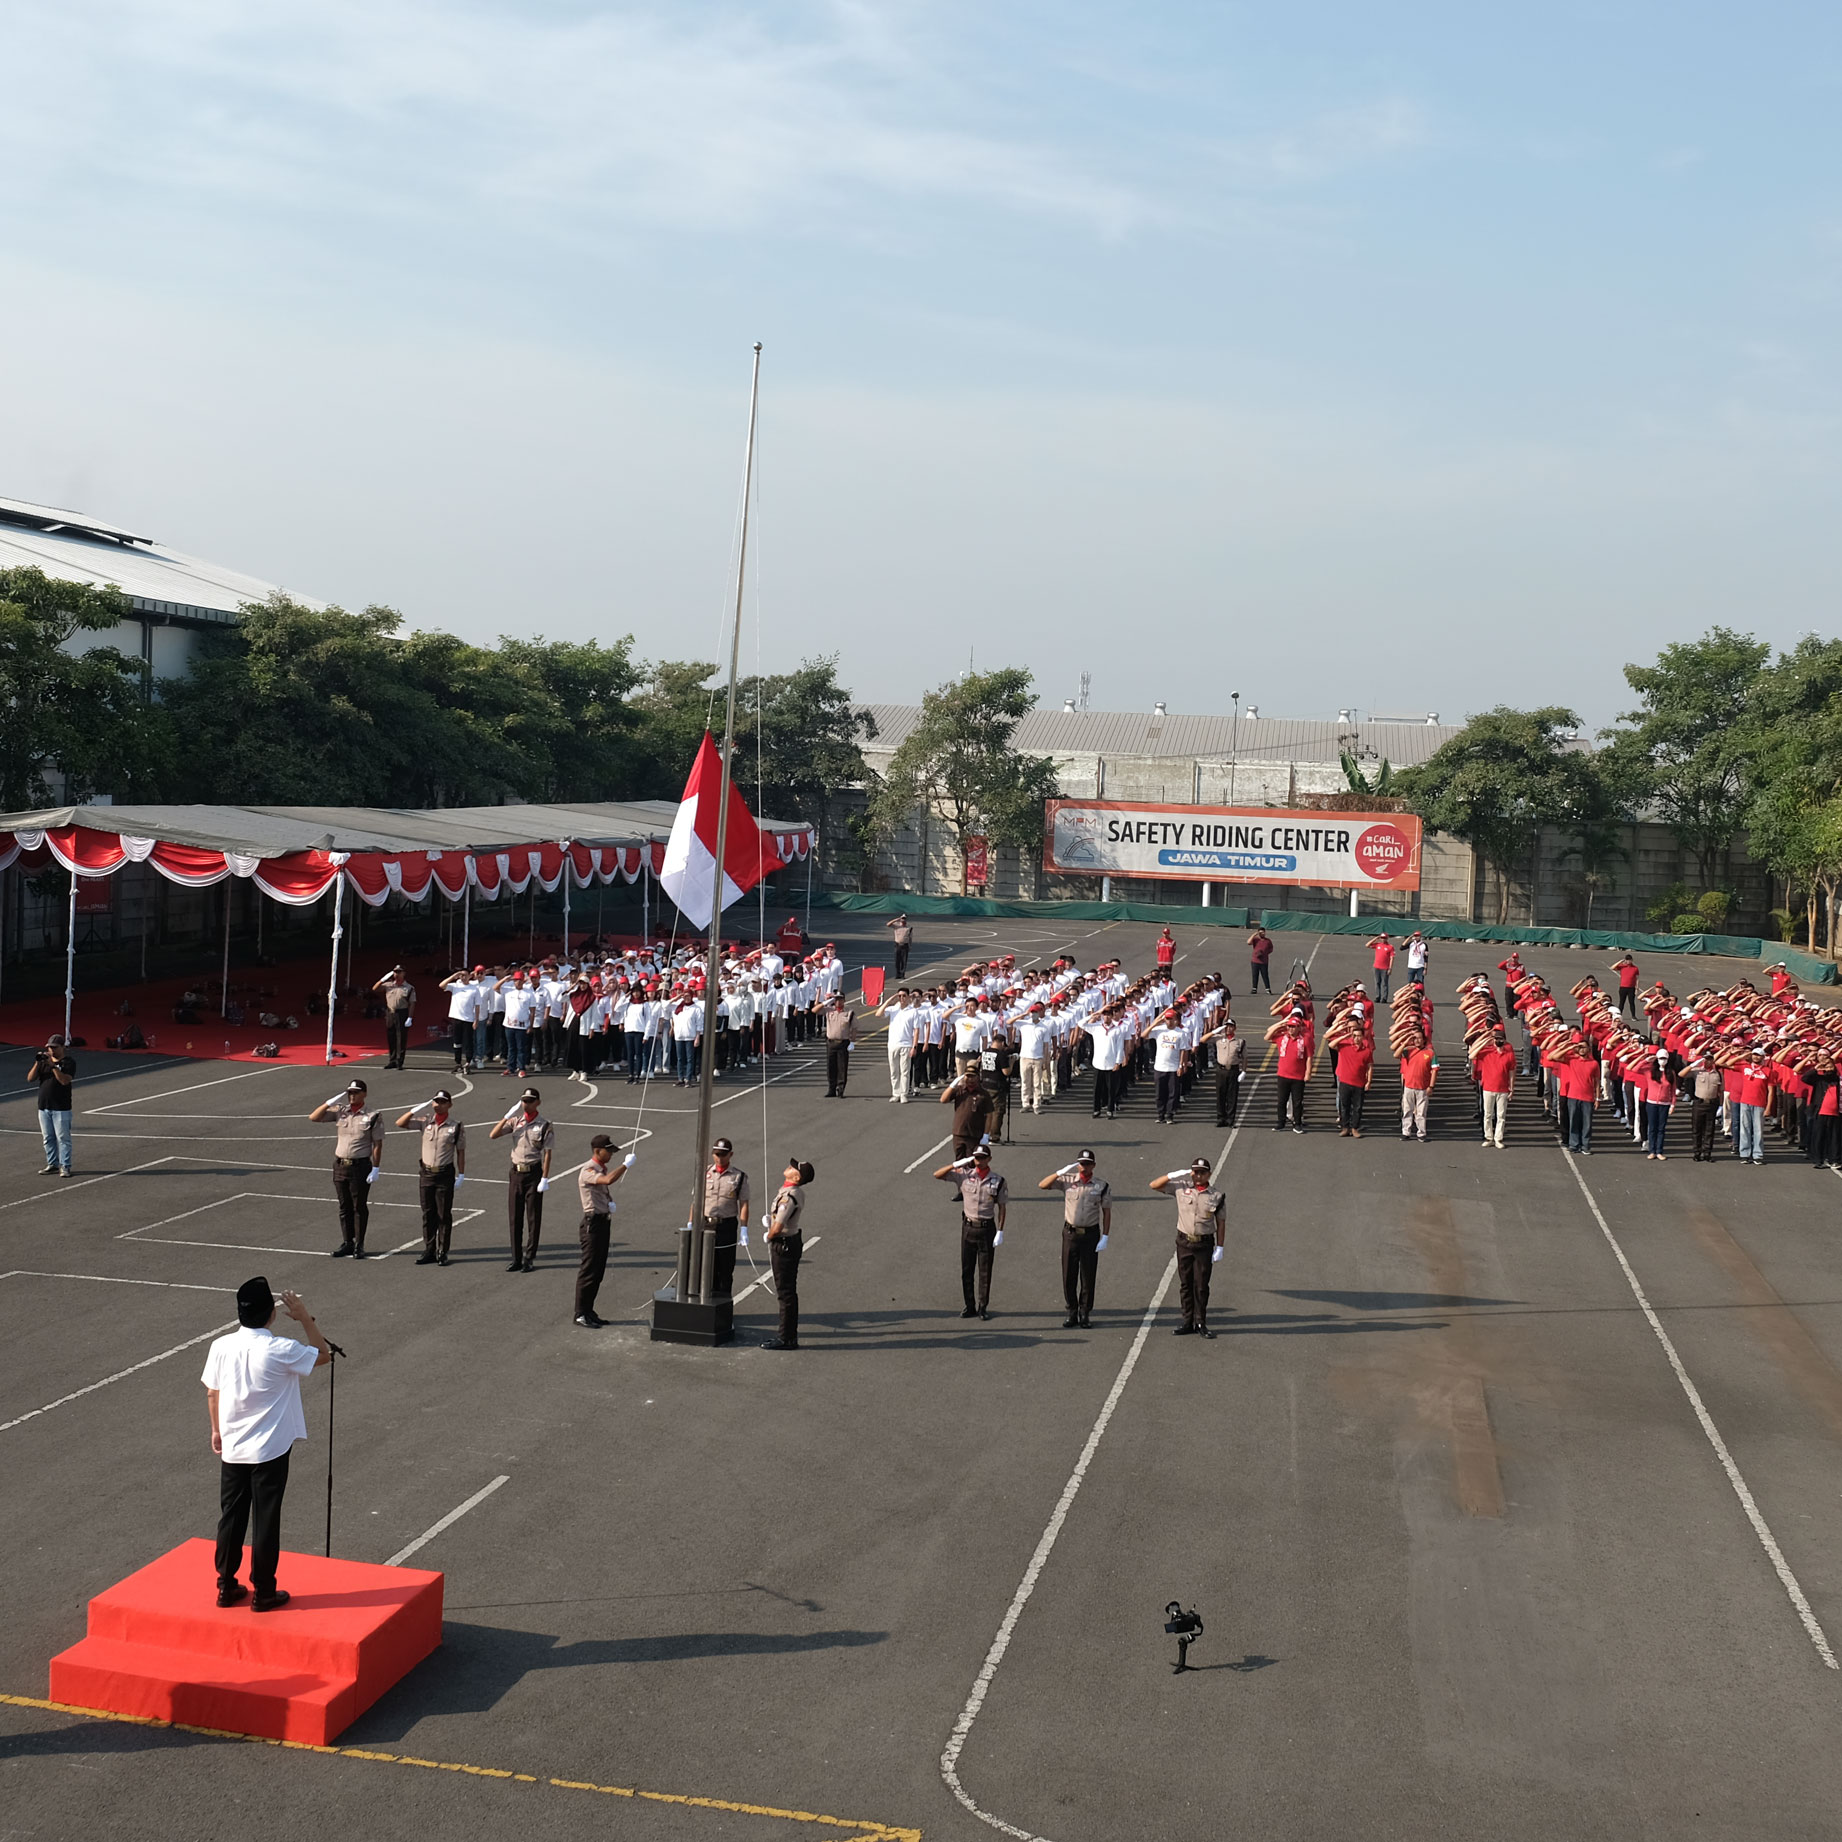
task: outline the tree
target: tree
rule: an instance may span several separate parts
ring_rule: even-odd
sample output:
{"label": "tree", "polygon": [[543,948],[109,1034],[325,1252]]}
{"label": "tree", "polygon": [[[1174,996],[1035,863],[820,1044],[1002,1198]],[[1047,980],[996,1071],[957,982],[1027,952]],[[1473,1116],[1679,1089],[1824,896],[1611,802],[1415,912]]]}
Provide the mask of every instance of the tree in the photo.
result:
{"label": "tree", "polygon": [[1742,820],[1745,789],[1745,752],[1741,736],[1750,698],[1771,650],[1768,645],[1718,625],[1698,640],[1666,645],[1653,666],[1626,665],[1625,679],[1641,699],[1641,707],[1618,719],[1629,727],[1608,732],[1615,767],[1648,797],[1697,863],[1703,888],[1718,883],[1722,861]]}
{"label": "tree", "polygon": [[1464,728],[1419,766],[1397,774],[1393,787],[1428,824],[1467,840],[1498,871],[1500,880],[1497,923],[1507,922],[1511,870],[1532,852],[1542,825],[1561,825],[1584,805],[1583,785],[1592,770],[1588,756],[1563,748],[1564,733],[1577,728],[1579,718],[1571,711],[1557,706],[1522,712],[1502,706],[1470,719]]}
{"label": "tree", "polygon": [[853,707],[848,690],[837,681],[837,655],[804,660],[794,673],[743,680],[738,688],[738,776],[745,787],[758,789],[763,814],[821,824],[829,801],[846,788],[870,785],[875,778],[863,758],[861,742],[877,737],[876,723],[868,711]]}
{"label": "tree", "polygon": [[52,773],[62,777],[64,800],[77,804],[98,790],[124,797],[155,790],[168,756],[170,731],[164,713],[148,703],[142,663],[112,646],[98,645],[76,654],[66,649],[79,634],[105,632],[118,625],[129,604],[120,591],[51,578],[35,567],[0,570],[0,810],[24,810],[49,803]]}
{"label": "tree", "polygon": [[1382,796],[1390,795],[1394,790],[1392,765],[1384,758],[1372,783],[1352,751],[1345,749],[1340,752],[1340,760],[1351,792]]}
{"label": "tree", "polygon": [[638,779],[633,796],[679,799],[705,729],[721,730],[720,693],[710,690],[708,682],[718,670],[713,661],[663,661],[643,667],[644,685],[631,701],[638,722],[635,736]]}
{"label": "tree", "polygon": [[1017,667],[970,674],[925,694],[918,724],[896,748],[881,786],[872,792],[868,814],[871,835],[886,839],[921,806],[941,818],[953,834],[961,859],[961,892],[966,891],[965,858],[969,840],[975,836],[1027,850],[1041,847],[1044,802],[1057,791],[1053,762],[1017,751],[1013,740],[1018,723],[1037,703],[1030,672]]}
{"label": "tree", "polygon": [[651,764],[642,759],[641,718],[629,700],[643,673],[632,657],[631,635],[612,643],[523,640],[502,636],[492,659],[510,698],[499,734],[526,760],[530,798],[558,802],[601,802],[632,796],[641,782],[651,778]]}

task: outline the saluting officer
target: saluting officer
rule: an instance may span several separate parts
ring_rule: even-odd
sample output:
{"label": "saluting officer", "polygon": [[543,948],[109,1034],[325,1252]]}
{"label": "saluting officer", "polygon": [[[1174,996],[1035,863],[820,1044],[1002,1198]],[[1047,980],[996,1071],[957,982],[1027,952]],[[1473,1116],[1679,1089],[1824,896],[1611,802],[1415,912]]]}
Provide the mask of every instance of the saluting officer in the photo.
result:
{"label": "saluting officer", "polygon": [[405,1068],[409,1034],[417,992],[400,965],[393,968],[374,984],[371,991],[381,994],[384,1008],[387,1044],[386,1069]]}
{"label": "saluting officer", "polygon": [[769,1207],[765,1233],[779,1308],[778,1336],[762,1347],[771,1350],[794,1350],[798,1348],[799,1306],[797,1284],[803,1245],[802,1217],[805,1187],[813,1181],[816,1172],[812,1163],[790,1158],[783,1174],[782,1186]]}
{"label": "saluting officer", "polygon": [[369,1187],[375,1181],[382,1162],[384,1127],[382,1113],[369,1109],[367,1084],[355,1078],[342,1093],[334,1095],[310,1112],[309,1119],[317,1124],[331,1118],[338,1123],[332,1176],[339,1209],[342,1239],[333,1256],[363,1258],[368,1225]]}
{"label": "saluting officer", "polygon": [[1227,1017],[1201,1040],[1211,1046],[1214,1058],[1216,1126],[1220,1128],[1231,1127],[1237,1122],[1239,1093],[1245,1059],[1245,1042],[1239,1037],[1233,1018]]}
{"label": "saluting officer", "polygon": [[1006,1178],[990,1169],[991,1148],[982,1144],[968,1157],[934,1171],[935,1179],[952,1183],[959,1191],[962,1214],[962,1288],[964,1300],[963,1318],[990,1319],[989,1298],[995,1248],[1001,1242],[1008,1198]]}
{"label": "saluting officer", "polygon": [[1063,1328],[1089,1327],[1096,1286],[1098,1258],[1111,1230],[1111,1186],[1095,1179],[1095,1153],[1085,1148],[1074,1162],[1044,1177],[1037,1186],[1043,1191],[1059,1186],[1064,1191],[1064,1226],[1062,1238],[1062,1277],[1068,1314]]}
{"label": "saluting officer", "polygon": [[704,1177],[704,1218],[716,1231],[710,1292],[712,1297],[728,1297],[732,1293],[739,1229],[745,1229],[749,1220],[749,1185],[746,1173],[732,1165],[733,1145],[727,1138],[717,1138],[712,1147],[712,1163]]}
{"label": "saluting officer", "polygon": [[526,1088],[516,1106],[490,1130],[489,1138],[512,1135],[512,1158],[508,1186],[508,1217],[511,1257],[507,1272],[532,1272],[541,1235],[542,1195],[547,1191],[554,1144],[554,1126],[539,1113],[540,1094],[535,1088]]}
{"label": "saluting officer", "polygon": [[1211,1166],[1207,1158],[1197,1157],[1187,1172],[1179,1170],[1153,1178],[1150,1187],[1157,1192],[1171,1191],[1177,1207],[1177,1260],[1182,1320],[1174,1335],[1198,1334],[1212,1340],[1215,1334],[1206,1326],[1212,1264],[1220,1260],[1225,1240],[1225,1197],[1210,1185]]}
{"label": "saluting officer", "polygon": [[456,1184],[464,1180],[465,1152],[465,1124],[451,1117],[452,1096],[446,1089],[437,1090],[423,1107],[407,1109],[395,1123],[399,1129],[420,1130],[419,1187],[425,1248],[415,1264],[448,1264],[453,1222],[453,1200]]}
{"label": "saluting officer", "polygon": [[578,1191],[582,1212],[580,1231],[581,1258],[575,1290],[574,1323],[585,1328],[602,1328],[606,1323],[593,1309],[605,1271],[611,1237],[611,1216],[615,1208],[609,1191],[635,1163],[635,1154],[629,1152],[620,1164],[611,1164],[615,1141],[606,1134],[596,1134],[590,1141],[590,1157],[577,1173]]}

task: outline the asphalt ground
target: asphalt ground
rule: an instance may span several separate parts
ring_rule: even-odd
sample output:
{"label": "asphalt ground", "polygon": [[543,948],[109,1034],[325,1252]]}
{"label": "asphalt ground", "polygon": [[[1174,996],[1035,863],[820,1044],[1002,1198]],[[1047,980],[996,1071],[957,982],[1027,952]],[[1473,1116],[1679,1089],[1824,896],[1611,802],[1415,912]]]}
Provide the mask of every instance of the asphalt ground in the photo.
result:
{"label": "asphalt ground", "polygon": [[[1363,1140],[1339,1139],[1321,1072],[1305,1137],[1274,1133],[1271,1078],[1253,1085],[1232,1139],[1199,1092],[1178,1127],[1158,1128],[1146,1085],[1117,1121],[1094,1121],[1081,1091],[1024,1120],[997,1160],[1016,1190],[987,1323],[961,1321],[952,1193],[931,1181],[947,1110],[889,1105],[880,1043],[864,1046],[845,1100],[825,1099],[822,1062],[796,1050],[761,1093],[722,1088],[719,1118],[762,1197],[788,1152],[812,1159],[801,1354],[773,1354],[769,1288],[740,1300],[741,1346],[710,1352],[650,1343],[647,1311],[689,1196],[692,1114],[683,1090],[541,1081],[568,1166],[596,1130],[645,1134],[619,1203],[600,1334],[570,1323],[574,1201],[553,1193],[538,1272],[506,1275],[501,1150],[483,1139],[515,1085],[486,1075],[459,1101],[474,1141],[453,1266],[336,1261],[329,1132],[304,1117],[339,1081],[325,1072],[83,1056],[74,1180],[42,1179],[30,1090],[0,1103],[0,1539],[7,1557],[0,1665],[0,1817],[5,1837],[325,1835],[728,1837],[1024,1834],[1043,1837],[1833,1837],[1842,1823],[1841,1679],[1823,1653],[1842,1638],[1842,1316],[1835,1181],[1772,1145],[1766,1169],[1688,1161],[1648,1164],[1602,1111],[1591,1159],[1562,1154],[1525,1087],[1505,1152],[1481,1148],[1458,1070],[1457,980],[1499,953],[1436,942],[1430,979],[1448,1068],[1428,1145],[1401,1142],[1393,1065],[1379,1069]],[[301,1290],[351,1358],[339,1366],[335,1552],[381,1563],[503,1477],[414,1557],[448,1575],[444,1647],[322,1755],[38,1708],[50,1655],[79,1638],[89,1595],[216,1520],[199,1368],[252,1271]],[[1148,1178],[1224,1146],[1230,1251],[1215,1276],[1216,1342],[1174,1338],[1173,1214]],[[1061,1330],[1058,1201],[1030,1187],[1088,1143],[1117,1194],[1092,1330]],[[1154,929],[924,920],[912,973],[1000,950],[1149,963]],[[325,1375],[308,1382],[310,1441],[296,1452],[285,1545],[316,1549],[323,1529]],[[391,1134],[371,1245],[418,1241],[412,1136]],[[1269,1001],[1248,999],[1241,934],[1184,930],[1179,976],[1221,969],[1256,1037]],[[1299,936],[1321,993],[1368,970],[1359,941]],[[443,1056],[367,1078],[393,1111],[440,1084]],[[1168,1599],[1196,1605],[1208,1626],[1183,1676],[1160,1626]],[[1757,973],[1756,963],[1647,960],[1678,990]],[[839,918],[846,961],[883,960],[881,926]],[[1609,954],[1527,953],[1561,990]],[[941,1769],[955,1730],[959,1801]]]}

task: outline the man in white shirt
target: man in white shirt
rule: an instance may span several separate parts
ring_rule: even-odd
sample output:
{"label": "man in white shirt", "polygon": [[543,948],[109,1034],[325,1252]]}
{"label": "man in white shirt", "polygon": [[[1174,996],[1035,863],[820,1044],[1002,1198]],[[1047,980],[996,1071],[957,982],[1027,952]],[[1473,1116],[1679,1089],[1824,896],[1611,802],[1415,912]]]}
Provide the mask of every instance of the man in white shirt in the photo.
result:
{"label": "man in white shirt", "polygon": [[297,1293],[284,1291],[280,1306],[303,1330],[305,1342],[278,1335],[271,1329],[278,1306],[265,1277],[248,1279],[237,1291],[238,1330],[212,1342],[201,1379],[206,1389],[212,1448],[220,1457],[220,1517],[216,1541],[217,1604],[229,1608],[251,1595],[237,1578],[243,1560],[245,1532],[254,1516],[249,1555],[254,1612],[269,1612],[287,1603],[290,1595],[277,1587],[276,1574],[280,1550],[280,1516],[292,1445],[307,1436],[299,1389],[301,1378],[332,1359],[332,1350]]}
{"label": "man in white shirt", "polygon": [[450,1000],[449,1020],[455,1072],[465,1074],[476,1058],[475,1025],[478,1000],[477,978],[483,976],[484,968],[475,968],[473,973],[459,972],[442,981],[440,989],[448,991]]}
{"label": "man in white shirt", "polygon": [[912,1065],[919,1008],[905,988],[897,992],[893,1000],[882,1008],[882,1014],[888,1021],[887,1053],[892,1103],[906,1103],[911,1099],[913,1084]]}
{"label": "man in white shirt", "polygon": [[1018,1028],[1019,1056],[1021,1071],[1021,1109],[1040,1115],[1044,1096],[1049,1086],[1049,1072],[1053,1043],[1053,1037],[1042,1002],[1032,1004]]}

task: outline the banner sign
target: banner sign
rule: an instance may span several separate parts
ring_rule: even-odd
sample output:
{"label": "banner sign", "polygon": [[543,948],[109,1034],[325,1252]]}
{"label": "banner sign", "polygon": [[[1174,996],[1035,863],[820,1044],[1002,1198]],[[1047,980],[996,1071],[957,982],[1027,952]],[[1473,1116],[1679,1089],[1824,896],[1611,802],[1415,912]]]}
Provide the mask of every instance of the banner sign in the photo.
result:
{"label": "banner sign", "polygon": [[1415,815],[1151,804],[1053,799],[1046,806],[1044,868],[1057,873],[1331,887],[1419,889],[1422,824]]}
{"label": "banner sign", "polygon": [[968,889],[985,887],[988,882],[988,840],[983,836],[968,836],[965,845],[965,879]]}

